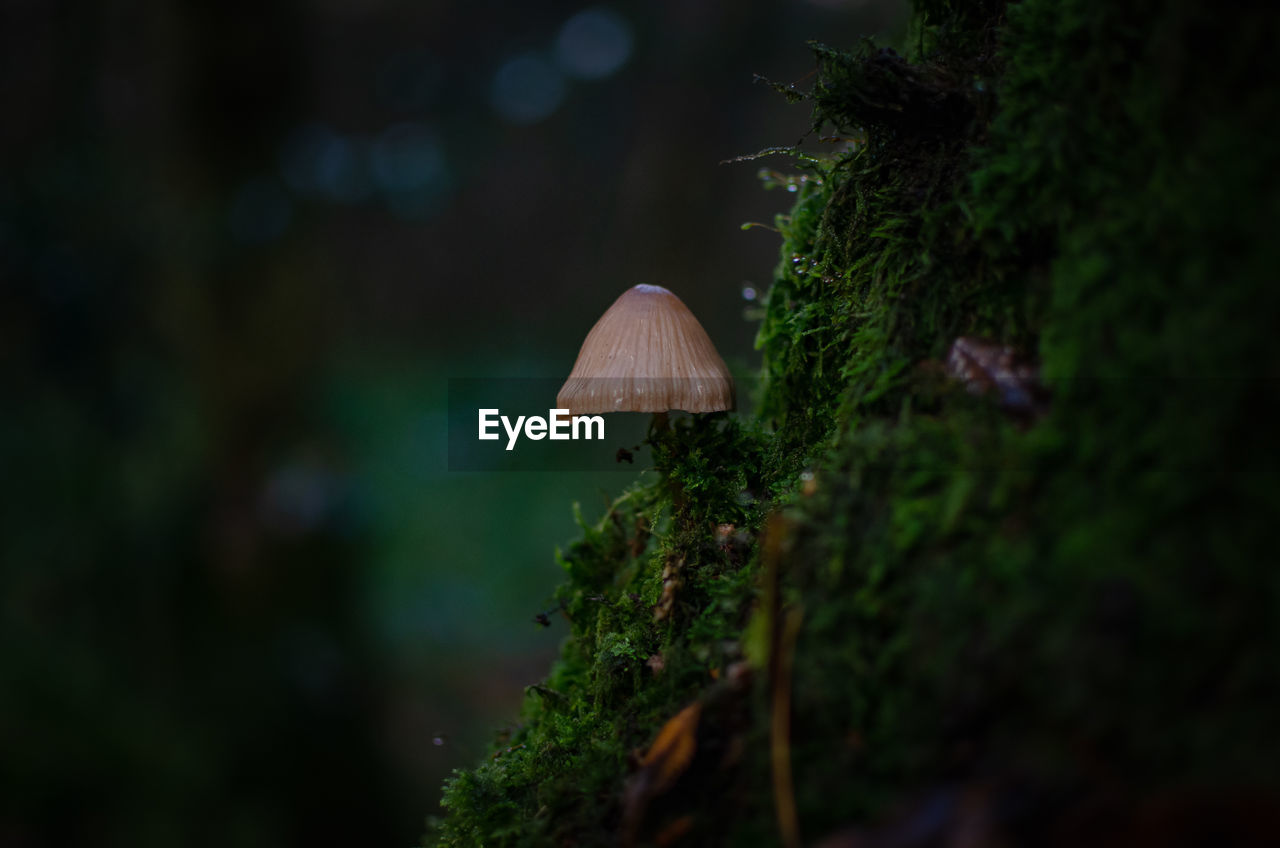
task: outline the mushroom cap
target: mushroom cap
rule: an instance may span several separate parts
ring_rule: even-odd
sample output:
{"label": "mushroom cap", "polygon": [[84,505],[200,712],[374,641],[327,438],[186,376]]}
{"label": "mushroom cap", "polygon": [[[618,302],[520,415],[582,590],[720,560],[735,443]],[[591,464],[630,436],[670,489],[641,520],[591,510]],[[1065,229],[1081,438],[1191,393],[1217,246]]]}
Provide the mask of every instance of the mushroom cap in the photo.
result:
{"label": "mushroom cap", "polygon": [[733,382],[727,367],[695,316],[675,294],[659,286],[637,285],[623,293],[596,323],[586,337],[569,378],[557,395],[557,407],[568,409],[572,415],[627,411],[642,412],[681,410],[700,413],[732,409],[734,405]]}

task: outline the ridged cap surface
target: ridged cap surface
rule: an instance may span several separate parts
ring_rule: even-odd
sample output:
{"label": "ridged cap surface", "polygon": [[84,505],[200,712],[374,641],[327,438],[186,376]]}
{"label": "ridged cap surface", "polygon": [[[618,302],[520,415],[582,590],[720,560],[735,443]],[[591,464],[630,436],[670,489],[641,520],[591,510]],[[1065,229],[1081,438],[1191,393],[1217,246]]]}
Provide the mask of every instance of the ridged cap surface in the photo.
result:
{"label": "ridged cap surface", "polygon": [[641,412],[680,410],[699,413],[732,409],[734,405],[733,384],[727,367],[695,316],[675,294],[660,286],[638,285],[624,292],[596,323],[586,337],[569,378],[557,395],[557,407],[569,409],[573,415],[628,411]]}

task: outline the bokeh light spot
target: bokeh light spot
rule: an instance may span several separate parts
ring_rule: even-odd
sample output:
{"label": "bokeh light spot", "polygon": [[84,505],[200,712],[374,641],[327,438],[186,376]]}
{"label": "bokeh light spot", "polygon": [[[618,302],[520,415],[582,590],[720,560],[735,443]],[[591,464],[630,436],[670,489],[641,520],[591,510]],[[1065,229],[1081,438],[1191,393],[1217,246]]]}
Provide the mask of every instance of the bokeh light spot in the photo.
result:
{"label": "bokeh light spot", "polygon": [[282,535],[296,535],[316,531],[343,518],[342,511],[348,498],[347,481],[324,468],[308,463],[287,464],[275,470],[265,484],[258,506],[261,522],[267,527]]}
{"label": "bokeh light spot", "polygon": [[446,174],[446,164],[441,146],[434,132],[421,123],[401,123],[388,128],[374,142],[371,156],[373,175],[380,189],[390,192],[420,189],[443,181]]}
{"label": "bokeh light spot", "polygon": [[400,218],[423,219],[443,208],[450,185],[450,175],[443,148],[435,132],[422,123],[408,122],[394,125],[382,133],[372,145],[371,160],[373,175],[390,209]]}
{"label": "bokeh light spot", "polygon": [[577,13],[563,25],[556,43],[556,57],[559,67],[569,76],[589,80],[605,78],[617,72],[631,56],[633,42],[632,29],[629,23],[615,12],[602,8],[590,8]]}
{"label": "bokeh light spot", "polygon": [[302,195],[321,196],[343,202],[357,201],[367,196],[372,188],[361,145],[340,135],[325,125],[313,124],[297,131],[287,141],[281,154],[281,173],[288,186]]}
{"label": "bokeh light spot", "polygon": [[491,91],[492,106],[502,118],[512,124],[525,125],[536,123],[550,116],[561,104],[565,91],[564,80],[558,70],[536,53],[525,53],[511,59],[501,66],[494,76]]}

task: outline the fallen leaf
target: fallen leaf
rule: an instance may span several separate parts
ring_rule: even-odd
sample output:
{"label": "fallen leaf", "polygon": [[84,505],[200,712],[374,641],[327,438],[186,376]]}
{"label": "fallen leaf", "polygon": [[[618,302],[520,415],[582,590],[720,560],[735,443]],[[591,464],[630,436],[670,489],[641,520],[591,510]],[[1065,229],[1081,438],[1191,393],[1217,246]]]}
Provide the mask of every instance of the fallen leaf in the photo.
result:
{"label": "fallen leaf", "polygon": [[688,768],[696,752],[696,734],[702,710],[702,703],[695,701],[666,722],[647,752],[639,758],[639,769],[628,781],[624,795],[624,810],[621,844],[632,845],[651,799],[662,794],[673,786]]}
{"label": "fallen leaf", "polygon": [[663,827],[654,838],[654,843],[661,848],[674,844],[691,830],[694,823],[694,817],[690,815],[683,815]]}
{"label": "fallen leaf", "polygon": [[649,793],[652,797],[668,790],[688,767],[696,751],[696,733],[702,709],[700,702],[694,702],[668,721],[662,728],[650,749],[641,760],[642,771],[649,771]]}

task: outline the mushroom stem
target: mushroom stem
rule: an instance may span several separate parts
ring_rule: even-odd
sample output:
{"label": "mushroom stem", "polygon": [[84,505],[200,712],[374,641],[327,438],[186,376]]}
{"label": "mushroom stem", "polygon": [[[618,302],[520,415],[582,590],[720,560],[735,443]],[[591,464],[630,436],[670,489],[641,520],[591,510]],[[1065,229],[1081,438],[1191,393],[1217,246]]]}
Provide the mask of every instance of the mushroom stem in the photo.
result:
{"label": "mushroom stem", "polygon": [[670,429],[668,413],[664,411],[655,413],[650,423],[647,435],[651,438],[656,434],[666,434]]}
{"label": "mushroom stem", "polygon": [[673,509],[673,518],[681,524],[687,520],[686,512],[690,502],[685,487],[693,468],[686,462],[698,446],[716,440],[717,423],[725,418],[724,411],[704,414],[696,414],[674,424],[669,419],[667,413],[656,413],[650,424],[646,441],[651,450],[654,470],[670,498]]}
{"label": "mushroom stem", "polygon": [[679,432],[672,427],[667,412],[658,412],[651,419],[645,441],[651,448],[655,470],[659,475],[670,495],[677,512],[681,511],[686,501],[682,484],[671,475],[678,456],[682,453]]}

